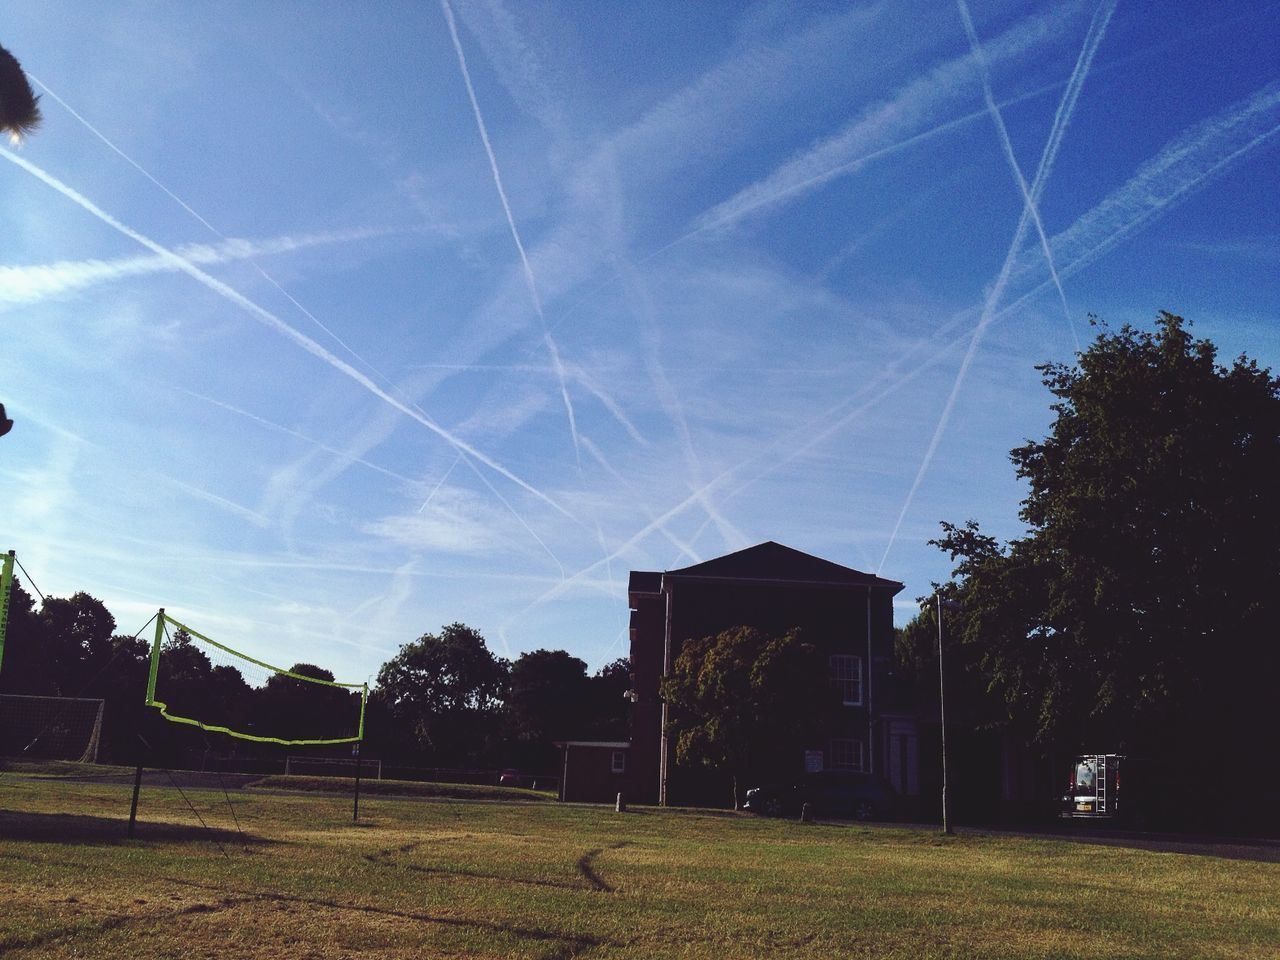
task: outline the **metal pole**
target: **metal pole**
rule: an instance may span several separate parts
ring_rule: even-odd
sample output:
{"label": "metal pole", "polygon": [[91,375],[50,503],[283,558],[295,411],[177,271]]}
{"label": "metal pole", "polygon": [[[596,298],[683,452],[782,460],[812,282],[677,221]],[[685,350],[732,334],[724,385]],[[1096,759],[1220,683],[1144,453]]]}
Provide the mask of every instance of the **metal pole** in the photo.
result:
{"label": "metal pole", "polygon": [[356,763],[355,784],[353,806],[353,823],[358,822],[359,798],[361,766],[360,749],[360,745],[357,741],[353,749]]}
{"label": "metal pole", "polygon": [[133,789],[128,829],[128,837],[133,838],[135,834],[137,810],[143,769],[140,756],[135,772],[135,777]]}
{"label": "metal pole", "polygon": [[952,834],[948,813],[947,792],[946,726],[945,715],[945,690],[943,664],[943,648],[942,599],[940,593],[935,595],[937,614],[940,706],[942,779],[941,801],[942,805],[942,826],[944,834]]}
{"label": "metal pole", "polygon": [[13,568],[16,554],[14,550],[10,550],[0,561],[0,662],[2,662],[6,637],[10,595],[13,576]]}

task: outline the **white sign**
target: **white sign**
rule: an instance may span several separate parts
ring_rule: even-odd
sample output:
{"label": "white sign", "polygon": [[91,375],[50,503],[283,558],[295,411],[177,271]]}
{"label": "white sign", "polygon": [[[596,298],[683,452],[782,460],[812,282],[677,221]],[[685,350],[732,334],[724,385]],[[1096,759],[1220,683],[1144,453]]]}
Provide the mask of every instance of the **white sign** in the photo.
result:
{"label": "white sign", "polygon": [[810,773],[821,772],[824,768],[824,755],[822,750],[809,750],[805,752],[805,769],[806,773]]}

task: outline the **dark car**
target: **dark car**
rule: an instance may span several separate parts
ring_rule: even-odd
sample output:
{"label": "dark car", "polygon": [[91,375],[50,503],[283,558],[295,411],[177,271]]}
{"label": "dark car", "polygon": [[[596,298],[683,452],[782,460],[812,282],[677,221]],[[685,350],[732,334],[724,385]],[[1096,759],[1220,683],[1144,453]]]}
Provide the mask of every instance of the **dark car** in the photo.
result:
{"label": "dark car", "polygon": [[817,816],[862,820],[883,819],[892,815],[896,802],[896,793],[888,783],[876,775],[851,771],[822,771],[808,774],[789,784],[751,788],[746,792],[745,809],[771,816],[798,815],[805,803],[810,804],[810,811]]}

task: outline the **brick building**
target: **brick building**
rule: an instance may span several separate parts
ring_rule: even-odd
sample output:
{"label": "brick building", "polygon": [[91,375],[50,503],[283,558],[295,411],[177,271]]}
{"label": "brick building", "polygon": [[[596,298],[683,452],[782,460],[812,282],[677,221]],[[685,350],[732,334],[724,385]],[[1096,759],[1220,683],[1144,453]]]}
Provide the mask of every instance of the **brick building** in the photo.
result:
{"label": "brick building", "polygon": [[[793,754],[773,759],[780,771],[800,773],[808,766],[880,772],[904,792],[914,784],[917,755],[915,722],[909,714],[894,714],[883,701],[892,662],[892,600],[903,584],[848,568],[771,541],[686,568],[662,572],[632,571],[629,582],[632,689],[631,740],[624,752],[617,743],[594,747],[581,741],[565,749],[565,778],[573,784],[576,764],[584,764],[566,798],[601,801],[614,799],[601,788],[620,789],[637,802],[682,803],[706,800],[710,791],[705,776],[675,767],[674,748],[663,734],[665,707],[658,687],[686,640],[708,636],[745,624],[775,635],[797,627],[828,656],[830,680],[842,693],[845,715],[822,744],[796,744]],[[605,754],[609,759],[609,777],[602,777]]]}

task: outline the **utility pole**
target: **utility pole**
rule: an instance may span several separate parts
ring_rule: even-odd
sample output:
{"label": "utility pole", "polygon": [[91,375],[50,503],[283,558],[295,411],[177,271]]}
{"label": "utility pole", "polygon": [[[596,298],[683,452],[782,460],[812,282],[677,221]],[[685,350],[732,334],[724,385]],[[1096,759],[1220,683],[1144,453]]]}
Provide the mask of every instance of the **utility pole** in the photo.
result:
{"label": "utility pole", "polygon": [[943,833],[949,835],[954,833],[949,820],[946,746],[945,691],[943,663],[943,609],[956,610],[960,609],[960,604],[951,600],[944,601],[940,592],[935,592],[937,620],[939,679],[942,781],[941,800]]}

